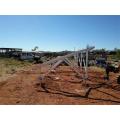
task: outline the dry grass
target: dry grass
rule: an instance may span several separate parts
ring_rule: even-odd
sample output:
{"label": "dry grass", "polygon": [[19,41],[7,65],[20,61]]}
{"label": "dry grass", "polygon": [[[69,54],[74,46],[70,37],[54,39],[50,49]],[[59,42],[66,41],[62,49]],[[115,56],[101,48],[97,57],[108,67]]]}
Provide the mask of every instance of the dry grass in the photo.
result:
{"label": "dry grass", "polygon": [[25,68],[31,65],[32,65],[32,63],[25,61],[21,61],[11,58],[1,58],[0,56],[0,80],[2,80],[7,76],[12,75],[17,72],[17,71]]}

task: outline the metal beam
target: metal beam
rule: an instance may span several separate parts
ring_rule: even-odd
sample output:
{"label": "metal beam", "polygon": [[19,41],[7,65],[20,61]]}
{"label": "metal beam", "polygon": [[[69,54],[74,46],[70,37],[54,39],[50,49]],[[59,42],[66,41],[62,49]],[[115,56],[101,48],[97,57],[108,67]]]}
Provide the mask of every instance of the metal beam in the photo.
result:
{"label": "metal beam", "polygon": [[87,49],[89,51],[95,48],[93,47],[89,47],[89,48],[77,51],[64,56],[60,56],[47,62],[43,63],[43,65],[47,64],[51,64],[59,60],[64,60],[66,58],[74,56],[76,54],[78,54],[82,52],[82,53],[86,52]]}
{"label": "metal beam", "polygon": [[[51,67],[45,75],[49,74],[52,70],[59,66],[63,61],[67,63],[71,68],[72,69],[80,76],[81,75],[78,69],[78,62],[80,62],[80,68],[85,68],[81,70],[85,70],[83,72],[83,76],[81,76],[85,79],[89,78],[88,77],[88,70],[87,72],[88,64],[88,52],[92,50],[93,49],[95,48],[93,47],[88,47],[85,49],[81,50],[71,53],[67,55],[58,57],[42,64],[43,65],[47,65],[51,64],[52,66]],[[71,57],[73,56],[76,64],[77,61],[77,65],[72,63],[68,58]]]}

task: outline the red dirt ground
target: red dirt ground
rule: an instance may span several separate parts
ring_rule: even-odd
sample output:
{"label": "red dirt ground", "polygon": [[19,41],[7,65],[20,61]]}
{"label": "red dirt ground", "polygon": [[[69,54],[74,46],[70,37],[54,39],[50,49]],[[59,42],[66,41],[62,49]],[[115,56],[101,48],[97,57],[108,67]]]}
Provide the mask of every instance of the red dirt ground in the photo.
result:
{"label": "red dirt ground", "polygon": [[73,71],[67,66],[61,66],[55,71],[49,74],[44,78],[44,82],[41,82],[40,76],[46,72],[47,66],[46,67],[42,67],[39,65],[34,65],[33,67],[28,69],[29,70],[24,70],[17,72],[15,76],[9,78],[5,81],[0,82],[0,104],[8,104],[12,105],[16,104],[29,105],[40,105],[38,104],[47,105],[45,104],[52,105],[89,105],[87,104],[94,105],[112,105],[120,104],[120,86],[116,82],[116,78],[118,74],[111,73],[110,76],[110,80],[105,82],[104,78],[104,74],[102,71],[98,71],[89,69],[88,74],[89,72],[89,79],[83,82],[83,79],[80,77]]}

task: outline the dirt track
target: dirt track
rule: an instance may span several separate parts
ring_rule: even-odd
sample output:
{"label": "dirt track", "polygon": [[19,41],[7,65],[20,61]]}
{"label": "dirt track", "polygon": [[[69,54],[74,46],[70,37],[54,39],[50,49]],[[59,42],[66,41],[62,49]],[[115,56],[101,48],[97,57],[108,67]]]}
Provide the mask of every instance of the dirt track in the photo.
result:
{"label": "dirt track", "polygon": [[69,67],[65,66],[62,66],[59,68],[54,72],[46,76],[41,88],[40,79],[40,75],[43,74],[46,69],[47,68],[41,68],[40,65],[36,65],[34,66],[28,70],[23,70],[18,72],[14,77],[10,77],[7,81],[0,82],[0,104],[68,104],[97,104],[120,104],[120,85],[116,84],[116,77],[117,75],[113,73],[110,74],[110,81],[106,82],[103,80],[104,74],[102,71],[99,71],[89,70],[89,78],[86,82],[86,84],[83,83],[82,78],[76,75],[76,73],[72,71]]}

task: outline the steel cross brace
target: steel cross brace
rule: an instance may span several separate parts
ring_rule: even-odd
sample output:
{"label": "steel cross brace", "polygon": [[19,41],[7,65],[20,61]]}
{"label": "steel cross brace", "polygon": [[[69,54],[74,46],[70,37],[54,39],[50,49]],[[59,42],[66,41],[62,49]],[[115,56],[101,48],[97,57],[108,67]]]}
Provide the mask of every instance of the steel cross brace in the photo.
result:
{"label": "steel cross brace", "polygon": [[[64,56],[60,56],[47,62],[43,63],[43,65],[50,65],[51,64],[52,65],[50,69],[48,71],[44,76],[48,75],[49,73],[57,67],[63,62],[67,63],[71,68],[72,69],[80,76],[81,74],[79,72],[78,68],[79,66],[77,66],[71,62],[68,58],[73,56],[75,60],[75,64],[77,61],[77,65],[79,61],[80,62],[80,68],[82,68],[83,69],[84,67],[85,75],[83,75],[84,79],[87,79],[88,77],[87,71],[88,63],[88,52],[92,50],[93,49],[95,48],[93,47],[87,47],[86,49],[80,50],[69,54]],[[84,57],[83,55],[84,52]]]}

